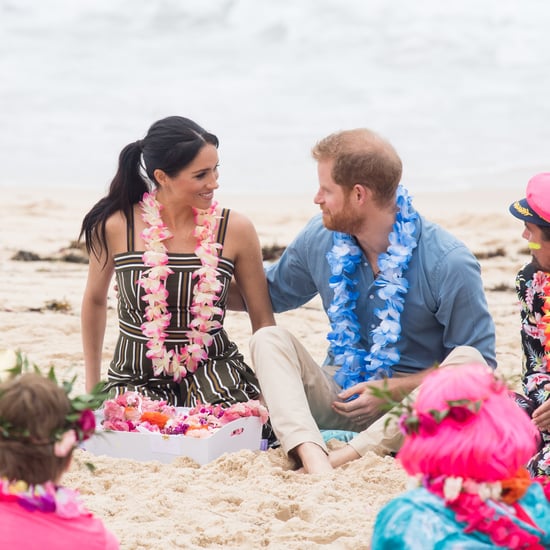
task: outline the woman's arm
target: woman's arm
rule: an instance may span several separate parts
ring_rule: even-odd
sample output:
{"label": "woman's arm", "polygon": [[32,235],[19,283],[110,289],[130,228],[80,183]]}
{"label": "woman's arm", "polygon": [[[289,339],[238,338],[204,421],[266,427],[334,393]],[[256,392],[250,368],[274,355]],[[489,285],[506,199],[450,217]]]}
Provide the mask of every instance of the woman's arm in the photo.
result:
{"label": "woman's arm", "polygon": [[246,305],[243,298],[240,290],[234,278],[231,281],[227,297],[226,304],[226,309],[233,311],[239,311],[243,312],[246,311]]}
{"label": "woman's arm", "polygon": [[235,272],[234,276],[250,318],[253,333],[262,327],[275,325],[275,321],[269,296],[266,278],[264,272],[260,242],[253,224],[245,217],[232,211],[230,220],[231,240],[234,253]]}
{"label": "woman's arm", "polygon": [[[81,326],[83,350],[85,367],[86,390],[89,391],[100,381],[101,373],[102,354],[106,324],[108,291],[114,270],[113,253],[119,248],[120,234],[125,235],[125,225],[120,214],[112,217],[107,221],[106,228],[107,242],[109,246],[109,255],[106,262],[105,250],[98,258],[94,254],[90,255],[87,281],[81,305]],[[116,235],[115,239],[108,237],[111,235]]]}
{"label": "woman's arm", "polygon": [[90,261],[87,282],[82,301],[81,316],[81,327],[86,379],[86,391],[90,391],[101,378],[101,364],[103,344],[106,325],[107,303],[107,294],[113,271],[112,263],[102,268],[102,263],[92,255]]}

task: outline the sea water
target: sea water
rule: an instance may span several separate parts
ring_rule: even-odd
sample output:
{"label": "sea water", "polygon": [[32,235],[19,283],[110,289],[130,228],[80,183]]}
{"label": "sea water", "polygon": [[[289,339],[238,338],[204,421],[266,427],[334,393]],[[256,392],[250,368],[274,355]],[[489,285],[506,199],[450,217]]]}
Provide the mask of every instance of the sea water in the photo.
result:
{"label": "sea water", "polygon": [[364,126],[381,133],[393,143],[404,160],[404,182],[414,191],[467,189],[482,185],[524,188],[528,176],[550,168],[550,2],[544,0],[281,0],[0,0],[0,186],[94,186],[104,191],[114,172],[121,147],[143,136],[152,121],[174,113],[192,118],[220,138],[220,182],[224,190],[253,194],[282,193],[314,193],[316,185],[315,165],[309,151],[316,140],[336,130]]}

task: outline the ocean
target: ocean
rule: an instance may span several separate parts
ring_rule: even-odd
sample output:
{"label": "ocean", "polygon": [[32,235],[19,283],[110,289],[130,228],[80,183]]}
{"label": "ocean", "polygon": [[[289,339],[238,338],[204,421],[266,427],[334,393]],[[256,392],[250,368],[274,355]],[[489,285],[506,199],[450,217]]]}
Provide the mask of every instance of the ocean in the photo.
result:
{"label": "ocean", "polygon": [[523,189],[528,178],[538,171],[550,171],[550,3],[546,0],[394,0],[0,0],[0,186],[78,186],[105,189],[114,173],[121,147],[143,136],[153,121],[174,114],[190,117],[220,138],[220,184],[224,191],[251,194],[314,194],[317,174],[309,152],[316,140],[336,130],[364,126],[379,132],[393,143],[404,161],[403,183],[413,191],[476,189],[479,185]]}

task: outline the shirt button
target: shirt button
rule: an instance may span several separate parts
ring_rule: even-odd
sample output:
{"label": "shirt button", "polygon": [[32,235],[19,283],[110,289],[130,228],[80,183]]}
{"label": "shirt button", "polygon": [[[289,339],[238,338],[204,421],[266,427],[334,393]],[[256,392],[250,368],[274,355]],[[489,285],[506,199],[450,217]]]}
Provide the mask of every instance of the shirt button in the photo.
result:
{"label": "shirt button", "polygon": [[371,324],[371,328],[375,328],[375,324]]}
{"label": "shirt button", "polygon": [[372,293],[370,296],[369,294],[369,299],[374,299],[374,295]]}

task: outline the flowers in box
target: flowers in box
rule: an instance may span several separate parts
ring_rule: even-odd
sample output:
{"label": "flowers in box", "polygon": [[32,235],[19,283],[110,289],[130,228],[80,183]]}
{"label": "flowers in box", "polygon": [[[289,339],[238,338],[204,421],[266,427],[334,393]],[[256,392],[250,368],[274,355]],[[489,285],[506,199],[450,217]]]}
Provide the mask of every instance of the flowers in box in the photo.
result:
{"label": "flowers in box", "polygon": [[105,430],[136,432],[156,432],[168,435],[182,435],[198,438],[205,438],[223,426],[239,418],[257,416],[264,425],[268,420],[268,411],[257,399],[242,403],[236,403],[228,407],[217,405],[199,404],[193,408],[182,410],[167,404],[166,401],[157,401],[136,392],[129,391],[105,402],[103,411],[104,415],[103,426]]}

